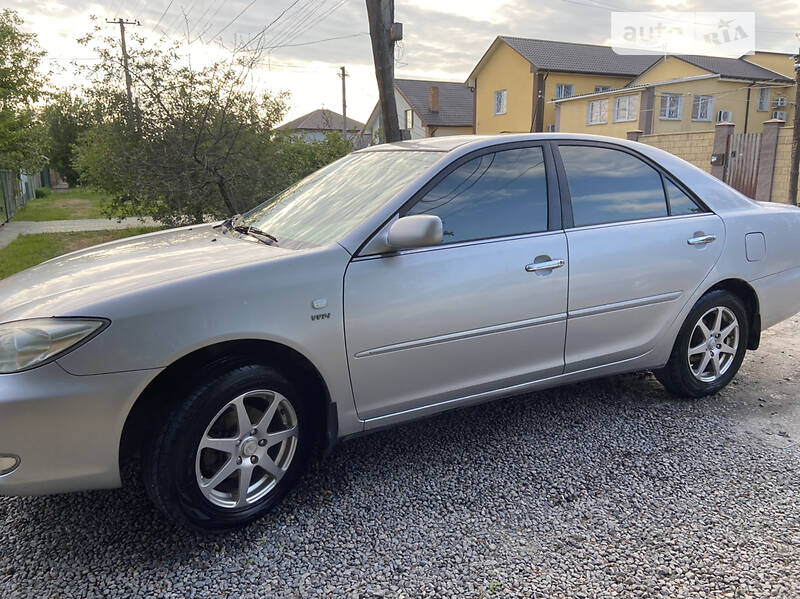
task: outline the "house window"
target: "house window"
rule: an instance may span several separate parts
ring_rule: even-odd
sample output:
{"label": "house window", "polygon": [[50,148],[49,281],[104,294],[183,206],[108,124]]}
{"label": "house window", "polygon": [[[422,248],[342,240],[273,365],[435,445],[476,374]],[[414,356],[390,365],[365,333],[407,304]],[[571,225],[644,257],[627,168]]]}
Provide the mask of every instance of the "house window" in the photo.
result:
{"label": "house window", "polygon": [[556,89],[556,99],[566,98],[574,96],[574,84],[557,84]]}
{"label": "house window", "polygon": [[506,114],[507,110],[507,90],[500,90],[494,92],[494,114],[497,115]]}
{"label": "house window", "polygon": [[665,120],[681,120],[682,116],[682,94],[661,94],[660,115],[660,119]]}
{"label": "house window", "polygon": [[638,118],[639,96],[637,95],[629,95],[615,98],[614,107],[614,122],[634,121]]}
{"label": "house window", "polygon": [[405,129],[408,130],[412,129],[414,125],[413,118],[413,110],[408,108],[405,112]]}
{"label": "house window", "polygon": [[587,105],[587,124],[591,125],[594,124],[603,124],[608,122],[608,99],[589,101]]}
{"label": "house window", "polygon": [[765,87],[760,89],[759,92],[758,106],[757,109],[759,111],[769,111],[771,107],[770,104],[770,96],[771,90]]}
{"label": "house window", "polygon": [[610,86],[599,86],[599,85],[594,87],[594,92],[597,93],[611,91],[612,87]]}
{"label": "house window", "polygon": [[712,121],[712,114],[713,96],[694,96],[692,110],[692,121]]}

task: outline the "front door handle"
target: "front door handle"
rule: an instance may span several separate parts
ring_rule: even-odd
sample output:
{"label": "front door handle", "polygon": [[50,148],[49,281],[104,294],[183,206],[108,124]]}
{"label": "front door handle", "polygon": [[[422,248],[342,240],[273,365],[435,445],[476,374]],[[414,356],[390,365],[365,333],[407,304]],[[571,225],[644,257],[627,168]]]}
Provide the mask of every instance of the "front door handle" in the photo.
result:
{"label": "front door handle", "polygon": [[541,262],[536,262],[525,265],[525,270],[528,272],[536,272],[550,270],[557,268],[563,267],[565,265],[565,261],[562,259],[557,259]]}
{"label": "front door handle", "polygon": [[716,236],[712,234],[707,235],[702,235],[691,238],[687,240],[687,244],[695,246],[708,244],[716,240]]}

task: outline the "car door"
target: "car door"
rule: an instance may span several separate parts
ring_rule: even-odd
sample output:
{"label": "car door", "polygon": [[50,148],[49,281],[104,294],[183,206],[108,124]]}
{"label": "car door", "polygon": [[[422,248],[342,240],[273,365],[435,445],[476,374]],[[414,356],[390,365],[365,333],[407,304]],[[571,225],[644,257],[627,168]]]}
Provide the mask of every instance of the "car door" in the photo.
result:
{"label": "car door", "polygon": [[706,208],[674,179],[641,156],[620,147],[597,144],[560,142],[556,158],[565,210],[565,222],[570,261],[570,272],[567,337],[565,353],[566,373],[643,356],[654,348],[661,334],[674,320],[688,299],[711,271],[723,249],[725,232],[722,220]]}
{"label": "car door", "polygon": [[445,169],[402,208],[399,215],[432,214],[443,220],[444,238],[441,245],[356,257],[348,267],[344,282],[346,344],[356,406],[360,417],[370,419],[475,395],[539,378],[562,374],[568,279],[566,236],[561,229],[557,190],[550,148],[545,144],[505,144],[501,147],[467,155]]}

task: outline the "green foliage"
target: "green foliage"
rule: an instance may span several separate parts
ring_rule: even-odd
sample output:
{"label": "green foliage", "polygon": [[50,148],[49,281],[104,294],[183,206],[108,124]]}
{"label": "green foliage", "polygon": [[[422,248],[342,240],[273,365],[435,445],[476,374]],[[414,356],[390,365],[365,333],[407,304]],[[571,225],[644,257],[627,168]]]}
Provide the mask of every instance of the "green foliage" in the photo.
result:
{"label": "green foliage", "polygon": [[49,188],[45,187],[40,187],[42,188],[37,188],[34,193],[36,198],[38,199],[42,199],[47,197],[50,195],[51,191]]}
{"label": "green foliage", "polygon": [[42,95],[43,77],[37,70],[44,53],[39,47],[35,35],[22,31],[22,21],[14,10],[4,9],[0,13],[0,168],[17,170],[22,169],[32,173],[42,167],[45,144],[44,130],[37,118],[34,105]]}
{"label": "green foliage", "polygon": [[286,112],[286,94],[259,93],[247,86],[252,60],[235,58],[195,70],[175,46],[157,45],[134,36],[128,45],[130,70],[136,106],[128,106],[120,51],[114,38],[95,39],[90,35],[83,42],[94,46],[102,60],[84,68],[89,83],[83,93],[96,112],[93,125],[79,134],[74,164],[84,182],[112,195],[110,210],[114,216],[150,216],[170,226],[200,221],[210,216],[222,217],[246,210],[323,165],[353,149],[339,133],[313,145],[273,131]]}
{"label": "green foliage", "polygon": [[42,120],[47,130],[48,144],[47,154],[50,166],[54,169],[73,187],[79,184],[79,175],[74,165],[77,145],[80,136],[88,130],[95,119],[95,115],[84,97],[80,94],[72,90],[64,90],[50,96],[47,104],[42,112]]}

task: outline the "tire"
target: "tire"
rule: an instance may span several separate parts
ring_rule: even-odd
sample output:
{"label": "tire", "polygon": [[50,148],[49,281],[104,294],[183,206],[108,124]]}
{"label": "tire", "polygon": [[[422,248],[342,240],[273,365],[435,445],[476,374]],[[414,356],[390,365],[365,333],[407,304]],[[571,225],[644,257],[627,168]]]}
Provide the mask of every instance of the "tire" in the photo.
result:
{"label": "tire", "polygon": [[[682,397],[697,398],[717,393],[733,379],[743,361],[749,336],[749,318],[743,303],[737,296],[725,290],[715,290],[701,297],[689,313],[677,337],[668,362],[663,368],[655,371],[655,376],[670,393]],[[716,326],[718,314],[722,317],[720,327]]]}
{"label": "tire", "polygon": [[[243,527],[265,514],[281,502],[307,466],[312,444],[312,427],[308,404],[294,386],[276,370],[264,365],[251,364],[209,373],[184,394],[171,410],[166,410],[143,454],[142,474],[147,492],[154,504],[172,520],[205,533],[219,533]],[[246,490],[240,483],[249,476],[250,482]]]}

